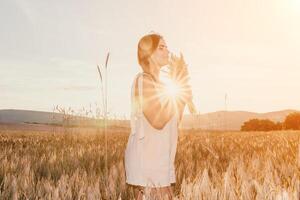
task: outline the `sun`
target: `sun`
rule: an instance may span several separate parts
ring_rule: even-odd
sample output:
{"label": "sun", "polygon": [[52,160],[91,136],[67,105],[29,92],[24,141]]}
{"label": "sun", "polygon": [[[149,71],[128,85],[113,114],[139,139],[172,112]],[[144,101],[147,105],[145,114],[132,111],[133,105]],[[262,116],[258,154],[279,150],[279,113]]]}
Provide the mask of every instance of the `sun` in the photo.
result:
{"label": "sun", "polygon": [[165,82],[165,84],[164,88],[165,92],[168,97],[175,98],[179,96],[180,90],[180,86],[175,82],[170,80],[170,81]]}
{"label": "sun", "polygon": [[158,93],[157,94],[160,100],[160,101],[163,105],[167,105],[169,101],[175,108],[175,112],[177,113],[179,112],[177,106],[177,104],[186,98],[185,93],[186,89],[183,82],[178,81],[174,80],[167,75],[169,74],[161,74],[160,77],[160,83],[158,88],[160,88]]}

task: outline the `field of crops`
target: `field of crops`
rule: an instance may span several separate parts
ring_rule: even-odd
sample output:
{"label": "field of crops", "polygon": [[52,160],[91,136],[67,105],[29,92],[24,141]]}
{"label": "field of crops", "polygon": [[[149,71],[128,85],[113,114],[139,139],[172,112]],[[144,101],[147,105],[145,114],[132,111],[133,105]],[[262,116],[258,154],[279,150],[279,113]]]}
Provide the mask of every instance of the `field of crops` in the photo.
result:
{"label": "field of crops", "polygon": [[[107,151],[108,171],[107,182],[105,178],[105,144],[103,132],[85,129],[75,129],[44,132],[25,130],[0,130],[0,199],[129,199],[133,199],[132,189],[125,184],[124,153],[129,133],[128,131],[109,129],[108,134],[108,147]],[[176,160],[176,176],[175,195],[179,199],[299,199],[300,175],[300,131],[256,132],[226,132],[180,131]]]}

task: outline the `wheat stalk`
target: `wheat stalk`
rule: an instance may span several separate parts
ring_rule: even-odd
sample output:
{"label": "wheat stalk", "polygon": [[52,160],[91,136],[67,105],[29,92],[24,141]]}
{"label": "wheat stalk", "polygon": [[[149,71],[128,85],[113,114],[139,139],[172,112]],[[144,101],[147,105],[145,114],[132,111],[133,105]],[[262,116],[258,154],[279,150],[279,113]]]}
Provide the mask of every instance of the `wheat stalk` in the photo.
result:
{"label": "wheat stalk", "polygon": [[108,161],[107,156],[107,116],[107,79],[108,79],[107,76],[108,62],[110,54],[108,51],[106,58],[104,72],[104,81],[103,78],[99,65],[97,65],[98,72],[100,77],[100,81],[102,96],[102,101],[104,112],[104,125],[105,143],[105,181],[107,185],[108,183],[108,169],[107,165]]}

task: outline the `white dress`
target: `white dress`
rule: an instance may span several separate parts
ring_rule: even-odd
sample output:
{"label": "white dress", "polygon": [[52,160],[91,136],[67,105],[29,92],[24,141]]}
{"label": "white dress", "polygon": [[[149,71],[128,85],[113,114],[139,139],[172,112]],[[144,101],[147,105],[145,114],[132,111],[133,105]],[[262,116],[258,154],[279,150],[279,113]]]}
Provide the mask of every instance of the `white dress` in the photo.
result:
{"label": "white dress", "polygon": [[[160,130],[153,127],[145,117],[142,111],[142,93],[143,73],[138,73],[133,82],[131,92],[131,104],[132,108],[131,113],[131,130],[125,151],[125,163],[126,183],[133,185],[148,187],[159,187],[170,186],[170,184],[176,182],[175,169],[174,164],[177,145],[178,133],[177,125],[178,121],[178,115],[176,114],[168,121],[164,128]],[[134,99],[136,81],[138,81],[138,100]]]}

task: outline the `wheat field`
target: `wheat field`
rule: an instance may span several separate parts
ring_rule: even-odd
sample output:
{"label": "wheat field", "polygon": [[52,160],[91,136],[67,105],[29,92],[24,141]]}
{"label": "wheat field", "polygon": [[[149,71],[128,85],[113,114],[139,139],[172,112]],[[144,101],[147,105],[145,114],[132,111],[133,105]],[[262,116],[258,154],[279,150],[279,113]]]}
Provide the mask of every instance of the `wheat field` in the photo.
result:
{"label": "wheat field", "polygon": [[[130,130],[114,129],[108,129],[108,133],[107,165],[108,163],[107,180],[105,174],[105,143],[103,130],[81,129],[70,129],[42,131],[18,130],[0,130],[0,199],[130,199],[134,199],[132,188],[125,184],[124,153]],[[176,178],[175,191],[176,199],[277,199],[299,199],[300,175],[300,131],[250,132],[181,131],[179,137],[175,164],[176,168]]]}

